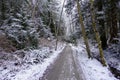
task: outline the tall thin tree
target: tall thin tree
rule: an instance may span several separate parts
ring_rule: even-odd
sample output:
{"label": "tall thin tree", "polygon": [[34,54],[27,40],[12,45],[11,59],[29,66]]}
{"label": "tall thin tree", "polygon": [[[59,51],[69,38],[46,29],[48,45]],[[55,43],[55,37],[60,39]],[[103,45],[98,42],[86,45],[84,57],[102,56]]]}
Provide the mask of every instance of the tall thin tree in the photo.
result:
{"label": "tall thin tree", "polygon": [[65,3],[65,0],[63,2],[62,9],[60,14],[60,18],[59,22],[58,27],[56,26],[56,32],[55,30],[56,34],[55,32],[56,36],[56,45],[55,50],[57,50],[58,40],[58,28],[59,26],[60,27],[62,15]]}
{"label": "tall thin tree", "polygon": [[79,1],[80,0],[77,0],[76,3],[77,3],[77,7],[79,16],[79,20],[81,25],[82,30],[82,34],[85,42],[86,48],[86,50],[88,54],[88,58],[91,58],[91,54],[89,45],[87,36],[86,35],[85,27],[83,21],[83,19],[80,6]]}
{"label": "tall thin tree", "polygon": [[92,27],[94,31],[96,37],[96,41],[97,41],[100,54],[101,59],[103,66],[106,66],[106,60],[105,62],[103,51],[101,42],[99,34],[96,27],[95,16],[95,14],[93,6],[93,0],[90,0],[91,6],[91,13],[92,23]]}

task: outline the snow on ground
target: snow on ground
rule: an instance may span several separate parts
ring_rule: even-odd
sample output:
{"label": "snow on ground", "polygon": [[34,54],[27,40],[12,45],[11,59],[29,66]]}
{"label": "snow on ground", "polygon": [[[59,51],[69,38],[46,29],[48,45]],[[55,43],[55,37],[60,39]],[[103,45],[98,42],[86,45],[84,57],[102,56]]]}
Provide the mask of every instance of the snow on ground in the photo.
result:
{"label": "snow on ground", "polygon": [[[71,45],[73,50],[73,52],[77,58],[79,62],[79,64],[82,68],[84,75],[85,73],[86,80],[117,80],[112,74],[109,70],[108,67],[103,67],[100,62],[95,59],[90,60],[92,59],[88,59],[88,57],[84,47],[84,45],[80,44],[82,45],[78,45],[77,47]],[[94,53],[93,49],[94,50],[92,46],[92,50]],[[96,52],[96,49],[95,50]]]}
{"label": "snow on ground", "polygon": [[[13,60],[9,60],[5,61],[0,58],[0,63],[1,61],[0,68],[0,80],[39,80],[40,77],[42,77],[44,72],[50,64],[54,62],[55,59],[64,48],[65,46],[65,44],[63,44],[59,43],[58,46],[58,48],[56,52],[53,48],[51,51],[48,47],[44,47],[42,48],[37,50],[33,50],[26,52],[25,56],[26,55],[21,61],[21,57],[20,59],[17,54],[16,58],[17,56],[17,61],[20,61],[19,65],[18,62],[15,64],[15,59]],[[7,56],[10,57],[10,56],[11,55]],[[2,63],[3,62],[5,63]]]}

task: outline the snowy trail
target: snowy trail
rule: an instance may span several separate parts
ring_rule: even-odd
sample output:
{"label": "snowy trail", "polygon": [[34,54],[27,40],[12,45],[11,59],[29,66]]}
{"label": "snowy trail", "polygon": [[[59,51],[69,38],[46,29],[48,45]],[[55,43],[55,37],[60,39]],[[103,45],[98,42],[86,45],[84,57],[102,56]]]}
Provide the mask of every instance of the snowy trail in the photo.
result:
{"label": "snowy trail", "polygon": [[66,46],[66,47],[63,51],[59,57],[51,67],[51,69],[49,69],[43,77],[43,78],[39,80],[85,80],[84,75],[82,71],[83,70],[79,68],[81,67],[78,68],[78,65],[75,58],[74,58],[72,50],[70,46]]}

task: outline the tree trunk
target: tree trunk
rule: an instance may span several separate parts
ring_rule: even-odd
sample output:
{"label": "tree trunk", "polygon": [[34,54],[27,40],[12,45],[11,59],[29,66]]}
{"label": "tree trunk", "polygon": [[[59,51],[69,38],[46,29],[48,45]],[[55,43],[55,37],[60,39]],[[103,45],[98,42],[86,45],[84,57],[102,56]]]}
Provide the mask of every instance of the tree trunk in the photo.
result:
{"label": "tree trunk", "polygon": [[117,33],[118,33],[117,20],[117,10],[116,1],[112,0],[111,1],[110,6],[111,4],[111,11],[110,9],[111,13],[111,17],[110,15],[111,19],[111,24],[112,24],[110,28],[110,32],[111,38],[110,39],[110,43],[116,43],[116,40],[113,39],[118,37]]}
{"label": "tree trunk", "polygon": [[[102,48],[105,49],[106,49],[107,45],[107,37],[106,39],[107,35],[106,37],[107,31],[107,27],[105,25],[105,19],[103,18],[98,18],[100,19],[96,19],[98,20],[98,24],[100,25],[99,31],[97,32],[102,33],[100,35],[100,39],[102,44]],[[96,11],[100,12],[104,11],[104,10],[103,6],[104,7],[103,3],[104,5],[103,0],[97,0],[97,2],[95,8],[96,6],[98,10]],[[98,14],[98,17],[101,17],[99,16],[104,17],[104,14]]]}
{"label": "tree trunk", "polygon": [[96,41],[97,41],[100,54],[101,59],[103,66],[108,66],[106,64],[106,60],[105,62],[103,51],[101,42],[99,34],[96,27],[95,17],[95,13],[93,7],[93,0],[90,0],[91,6],[91,13],[92,23],[92,27],[94,31],[96,37]]}
{"label": "tree trunk", "polygon": [[77,5],[79,17],[79,19],[81,26],[82,30],[82,34],[85,42],[84,42],[86,46],[86,50],[88,54],[88,58],[91,58],[91,54],[90,49],[88,42],[88,39],[86,35],[85,28],[83,21],[83,19],[80,7],[79,1],[77,0]]}
{"label": "tree trunk", "polygon": [[1,2],[1,19],[4,20],[5,18],[5,1],[3,0]]}
{"label": "tree trunk", "polygon": [[102,44],[102,48],[105,49],[106,49],[107,45],[107,44],[106,31],[107,33],[105,26],[104,21],[105,23],[104,19],[99,19],[101,20],[98,20],[100,25],[101,25],[100,31],[98,32],[102,33],[100,35],[100,39]]}
{"label": "tree trunk", "polygon": [[57,50],[58,40],[58,28],[59,26],[60,28],[62,14],[63,13],[63,9],[65,4],[65,0],[64,1],[62,7],[62,11],[61,11],[59,23],[58,27],[56,25],[56,34],[55,32],[56,36],[56,45],[55,50]]}

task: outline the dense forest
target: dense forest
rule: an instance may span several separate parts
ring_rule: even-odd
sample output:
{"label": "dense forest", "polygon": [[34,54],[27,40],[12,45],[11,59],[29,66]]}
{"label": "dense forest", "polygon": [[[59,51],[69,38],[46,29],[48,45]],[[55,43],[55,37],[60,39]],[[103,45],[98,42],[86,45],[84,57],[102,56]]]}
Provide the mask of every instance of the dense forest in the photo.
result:
{"label": "dense forest", "polygon": [[[120,79],[120,1],[118,0],[0,0],[0,71],[3,71],[13,63],[10,62],[14,62],[14,66],[21,66],[21,64],[25,68],[24,64],[35,65],[44,62],[44,59],[48,58],[55,53],[54,52],[54,51],[58,52],[61,50],[65,50],[63,49],[59,49],[65,47],[65,45],[73,45],[70,47],[76,47],[76,49],[80,50],[80,44],[85,49],[87,56],[88,60],[96,59],[98,61],[102,64],[102,67],[108,67],[109,71],[114,75],[116,79],[115,80]],[[26,79],[14,79],[7,76],[7,77],[2,78],[5,74],[1,72],[0,80],[28,80]],[[16,69],[21,71],[21,68]],[[10,71],[12,70],[8,68],[9,72]],[[38,79],[31,79],[34,80],[40,80]],[[15,59],[11,58],[13,57],[17,58]],[[96,80],[94,79],[89,79],[92,80]],[[94,50],[92,49],[94,46]]]}
{"label": "dense forest", "polygon": [[[49,0],[30,0],[1,0],[0,7],[0,28],[1,36],[5,37],[0,40],[6,38],[7,41],[4,44],[2,41],[0,45],[4,48],[5,45],[5,49],[7,45],[8,48],[13,47],[17,49],[23,49],[29,47],[34,47],[34,48],[38,47],[38,44],[39,38],[43,37],[47,38],[49,37],[54,38],[55,36],[55,30],[57,25],[58,27],[59,19],[59,7],[58,3],[60,2]],[[59,32],[61,32],[61,35],[64,34],[64,24],[65,23],[61,22],[61,26],[56,28],[59,28]],[[4,46],[2,46],[3,44]]]}

